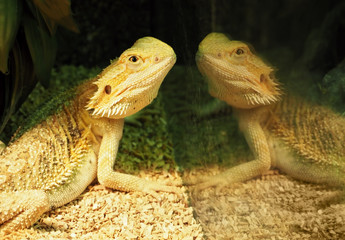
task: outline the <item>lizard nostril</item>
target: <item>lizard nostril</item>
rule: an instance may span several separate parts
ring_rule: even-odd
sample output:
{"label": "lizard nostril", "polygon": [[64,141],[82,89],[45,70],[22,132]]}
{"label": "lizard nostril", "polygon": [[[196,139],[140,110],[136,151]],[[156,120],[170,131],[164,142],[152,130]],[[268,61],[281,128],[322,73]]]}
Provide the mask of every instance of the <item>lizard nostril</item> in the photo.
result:
{"label": "lizard nostril", "polygon": [[111,86],[110,85],[106,85],[105,88],[105,92],[106,94],[110,94],[111,92]]}

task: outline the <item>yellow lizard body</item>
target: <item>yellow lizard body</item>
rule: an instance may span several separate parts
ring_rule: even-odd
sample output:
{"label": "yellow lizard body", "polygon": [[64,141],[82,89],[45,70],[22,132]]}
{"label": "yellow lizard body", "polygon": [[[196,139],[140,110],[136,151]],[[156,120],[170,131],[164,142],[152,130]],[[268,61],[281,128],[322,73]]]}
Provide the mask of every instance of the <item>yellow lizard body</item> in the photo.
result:
{"label": "yellow lizard body", "polygon": [[254,160],[234,167],[218,175],[197,180],[202,182],[199,187],[203,188],[228,184],[234,182],[245,181],[262,174],[271,167],[276,167],[294,177],[308,182],[323,183],[334,186],[344,187],[345,179],[345,151],[344,147],[345,135],[345,119],[324,107],[311,104],[291,96],[284,96],[282,101],[282,92],[279,88],[279,84],[273,74],[274,70],[253,53],[249,47],[243,42],[230,40],[222,33],[211,33],[200,43],[196,58],[197,64],[200,71],[208,80],[210,94],[232,106],[240,127],[254,156]]}
{"label": "yellow lizard body", "polygon": [[124,117],[131,115],[151,103],[156,96],[163,80],[176,61],[175,53],[170,46],[152,37],[140,38],[130,49],[123,52],[121,56],[94,79],[88,81],[70,91],[75,91],[71,100],[45,119],[34,126],[23,134],[0,153],[0,231],[7,233],[17,229],[29,227],[45,212],[52,208],[61,206],[76,198],[97,177],[99,182],[107,187],[123,191],[140,191],[156,195],[155,191],[178,192],[178,188],[157,183],[134,176],[116,172],[113,169],[124,124]]}

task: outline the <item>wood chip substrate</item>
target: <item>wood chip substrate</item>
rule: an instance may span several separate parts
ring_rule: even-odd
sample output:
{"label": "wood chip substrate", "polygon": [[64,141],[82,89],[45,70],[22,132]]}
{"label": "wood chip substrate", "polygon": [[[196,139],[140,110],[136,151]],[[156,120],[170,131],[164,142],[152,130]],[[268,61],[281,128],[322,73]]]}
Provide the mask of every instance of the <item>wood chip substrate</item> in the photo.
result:
{"label": "wood chip substrate", "polygon": [[[136,239],[157,239],[196,240],[206,239],[213,240],[245,240],[249,239],[278,240],[300,240],[345,239],[345,204],[340,201],[335,201],[338,191],[324,186],[300,182],[273,170],[263,176],[243,183],[237,183],[218,189],[214,188],[198,190],[194,187],[188,187],[189,201],[186,194],[159,193],[159,198],[138,192],[126,193],[104,188],[95,181],[83,194],[69,204],[50,211],[43,215],[38,222],[28,229],[20,230],[0,239],[60,239],[115,239],[119,240]],[[142,173],[141,177],[159,181],[181,184],[181,180],[177,173],[172,174],[166,173],[154,174]],[[210,168],[204,171],[198,169],[196,174],[215,174],[221,171],[217,168]]]}
{"label": "wood chip substrate", "polygon": [[[181,187],[181,194],[165,193],[158,193],[159,198],[138,192],[134,192],[126,193],[107,189],[95,182],[80,196],[77,199],[66,205],[48,212],[41,217],[39,221],[30,228],[18,231],[0,239],[30,239],[34,240],[41,239],[93,239],[97,240],[108,239],[124,240],[137,239],[148,239],[199,240],[203,239],[202,229],[193,216],[193,209],[189,207],[186,193],[182,193],[185,187]],[[181,180],[177,173],[173,174],[163,173],[152,175],[142,172],[141,177],[158,181],[178,184],[181,185]]]}
{"label": "wood chip substrate", "polygon": [[[345,239],[345,202],[339,200],[339,191],[323,186],[301,182],[279,173],[276,171],[270,171],[267,175],[242,183],[235,183],[220,189],[213,188],[209,189],[199,190],[194,187],[189,187],[191,202],[194,209],[197,220],[201,223],[206,239],[213,240],[213,239],[222,240],[228,239],[241,240],[251,239],[278,240],[300,240]],[[217,168],[212,169],[208,169],[206,174],[215,174],[221,171]],[[197,170],[198,176],[203,170]]]}

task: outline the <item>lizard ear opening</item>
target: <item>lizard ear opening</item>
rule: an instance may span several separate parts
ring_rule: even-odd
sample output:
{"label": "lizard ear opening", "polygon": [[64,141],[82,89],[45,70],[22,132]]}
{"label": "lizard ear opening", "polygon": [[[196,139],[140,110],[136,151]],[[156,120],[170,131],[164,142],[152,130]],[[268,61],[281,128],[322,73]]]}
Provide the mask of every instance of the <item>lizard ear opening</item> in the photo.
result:
{"label": "lizard ear opening", "polygon": [[278,87],[278,85],[275,79],[273,71],[268,74],[264,74],[264,73],[260,75],[260,83],[261,87],[265,90],[266,95],[270,95],[272,98],[271,100],[275,99],[274,101],[278,100],[281,93]]}
{"label": "lizard ear opening", "polygon": [[110,93],[111,95],[111,86],[110,85],[106,85],[104,91],[105,89],[105,93],[109,95]]}

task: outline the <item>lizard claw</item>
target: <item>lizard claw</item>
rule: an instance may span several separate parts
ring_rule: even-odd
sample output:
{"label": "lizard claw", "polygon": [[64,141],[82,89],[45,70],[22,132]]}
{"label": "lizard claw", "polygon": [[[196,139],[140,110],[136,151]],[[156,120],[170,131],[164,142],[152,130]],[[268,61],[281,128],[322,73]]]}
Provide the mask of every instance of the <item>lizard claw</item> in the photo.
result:
{"label": "lizard claw", "polygon": [[207,179],[210,177],[200,176],[194,176],[191,174],[186,175],[188,176],[183,177],[183,185],[185,186],[189,186],[198,185],[202,183],[207,182]]}
{"label": "lizard claw", "polygon": [[199,193],[207,189],[209,189],[214,188],[215,194],[218,195],[219,195],[222,189],[228,185],[228,183],[222,178],[214,176],[210,177],[209,177],[202,182],[194,185],[191,189],[191,190],[194,194]]}
{"label": "lizard claw", "polygon": [[216,177],[212,177],[210,178],[205,181],[201,183],[197,184],[197,186],[196,186],[198,190],[203,190],[209,188],[215,187],[217,188],[221,187],[225,185],[224,180]]}
{"label": "lizard claw", "polygon": [[160,200],[160,195],[156,192],[168,192],[177,194],[181,194],[183,193],[182,189],[175,186],[170,186],[162,184],[156,183],[155,184],[151,184],[147,186],[142,189],[142,192],[149,194],[156,198]]}

